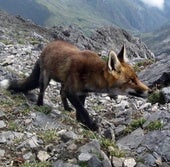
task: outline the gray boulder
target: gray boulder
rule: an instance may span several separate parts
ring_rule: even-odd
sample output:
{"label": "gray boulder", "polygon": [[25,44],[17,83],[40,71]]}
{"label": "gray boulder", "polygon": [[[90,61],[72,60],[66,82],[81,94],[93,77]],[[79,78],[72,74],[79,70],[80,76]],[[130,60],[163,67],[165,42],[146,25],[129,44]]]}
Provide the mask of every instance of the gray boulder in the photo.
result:
{"label": "gray boulder", "polygon": [[[162,94],[163,93],[165,100],[165,102],[169,103],[170,101],[170,86],[168,87],[166,87],[161,90]],[[169,80],[169,82],[170,82],[170,81]]]}
{"label": "gray boulder", "polygon": [[159,86],[164,87],[162,86],[166,86],[170,84],[170,56],[166,56],[168,57],[165,57],[159,61],[158,61],[150,66],[145,70],[140,73],[139,74],[139,78],[149,86],[152,87]]}

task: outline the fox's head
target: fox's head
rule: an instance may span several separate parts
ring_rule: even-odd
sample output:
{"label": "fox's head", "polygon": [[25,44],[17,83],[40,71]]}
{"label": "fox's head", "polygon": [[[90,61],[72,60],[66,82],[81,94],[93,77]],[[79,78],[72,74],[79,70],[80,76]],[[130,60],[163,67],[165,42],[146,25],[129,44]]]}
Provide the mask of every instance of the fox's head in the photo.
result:
{"label": "fox's head", "polygon": [[111,88],[111,92],[109,92],[110,96],[112,94],[127,94],[140,97],[147,97],[149,89],[145,84],[140,81],[137,75],[130,64],[128,62],[126,56],[126,50],[124,45],[118,55],[113,51],[110,51],[109,56],[108,54],[107,71],[107,80],[109,84],[109,88]]}

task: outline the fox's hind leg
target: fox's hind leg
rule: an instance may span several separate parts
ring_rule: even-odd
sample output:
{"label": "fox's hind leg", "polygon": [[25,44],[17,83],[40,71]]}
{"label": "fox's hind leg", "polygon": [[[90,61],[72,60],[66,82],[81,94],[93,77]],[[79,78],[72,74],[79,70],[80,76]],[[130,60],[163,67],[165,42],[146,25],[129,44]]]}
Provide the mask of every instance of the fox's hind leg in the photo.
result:
{"label": "fox's hind leg", "polygon": [[45,91],[50,81],[50,78],[45,70],[40,72],[39,85],[40,90],[38,98],[37,105],[40,105],[38,106],[43,105],[43,100]]}
{"label": "fox's hind leg", "polygon": [[62,102],[65,110],[70,111],[74,110],[69,106],[67,99],[67,97],[64,85],[65,84],[61,84],[61,88],[60,93]]}

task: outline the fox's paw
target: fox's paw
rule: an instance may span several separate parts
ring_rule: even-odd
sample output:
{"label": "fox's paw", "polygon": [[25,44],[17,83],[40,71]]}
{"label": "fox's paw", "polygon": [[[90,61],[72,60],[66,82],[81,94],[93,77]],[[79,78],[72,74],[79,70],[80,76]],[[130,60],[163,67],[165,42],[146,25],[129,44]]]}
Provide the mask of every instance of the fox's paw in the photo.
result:
{"label": "fox's paw", "polygon": [[93,121],[91,120],[87,122],[85,121],[80,121],[84,124],[82,126],[86,129],[94,131],[98,131],[99,127],[96,121]]}
{"label": "fox's paw", "polygon": [[89,129],[93,131],[98,131],[99,127],[97,123],[93,121],[90,126],[88,126]]}
{"label": "fox's paw", "polygon": [[85,119],[86,118],[81,115],[77,113],[76,115],[77,121],[81,122],[82,123],[84,128],[87,129],[94,131],[98,131],[99,128],[96,119],[95,121],[88,116],[89,117],[85,117],[87,118]]}

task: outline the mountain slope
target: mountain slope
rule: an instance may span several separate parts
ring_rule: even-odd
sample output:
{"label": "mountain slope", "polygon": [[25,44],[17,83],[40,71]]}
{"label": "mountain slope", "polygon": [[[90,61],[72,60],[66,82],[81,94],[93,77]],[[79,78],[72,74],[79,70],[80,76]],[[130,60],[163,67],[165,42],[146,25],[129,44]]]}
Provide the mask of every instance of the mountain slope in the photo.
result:
{"label": "mountain slope", "polygon": [[170,43],[170,23],[165,25],[164,26],[157,30],[152,33],[145,34],[142,38],[143,38],[143,40],[147,45],[155,54],[155,55],[159,55],[163,54],[166,55],[170,55],[170,47],[169,49]]}
{"label": "mountain slope", "polygon": [[49,26],[58,25],[70,25],[74,24],[77,25],[83,29],[88,30],[86,29],[91,29],[104,25],[109,25],[112,23],[106,19],[105,19],[102,17],[100,12],[96,11],[93,7],[94,6],[90,6],[89,3],[86,3],[82,0],[72,0],[68,1],[66,0],[62,1],[62,0],[57,1],[51,0],[48,1],[44,0],[37,0],[39,3],[47,7],[49,11],[51,11],[52,14],[50,18],[46,20],[45,25],[51,25]]}
{"label": "mountain slope", "polygon": [[[93,29],[92,28],[100,26],[104,24],[114,24],[126,29],[144,31],[149,31],[154,29],[167,22],[169,14],[165,15],[165,13],[156,8],[151,8],[146,5],[138,0],[109,0],[105,1],[105,0],[67,0],[62,0],[57,1],[51,0],[45,1],[47,0],[37,0],[37,2],[41,4],[46,6],[53,14],[46,22],[47,25],[62,24],[62,25],[69,24],[78,24],[80,27]],[[164,11],[169,11],[170,5],[166,5],[166,10]]]}
{"label": "mountain slope", "polygon": [[16,1],[10,0],[0,0],[0,9],[16,15],[20,15],[25,18],[27,19],[31,19],[32,20],[36,23],[42,25],[44,24],[44,20],[47,20],[50,15],[50,13],[47,8],[42,5],[41,5],[34,0],[14,0]]}
{"label": "mountain slope", "polygon": [[75,24],[82,28],[84,31],[88,30],[92,30],[97,27],[100,27],[104,25],[117,25],[123,28],[131,30],[138,30],[143,32],[150,31],[154,29],[158,28],[167,22],[170,18],[170,5],[169,0],[165,0],[165,9],[164,11],[154,8],[149,7],[143,3],[139,0],[93,0],[32,0],[0,0],[0,9],[5,10],[13,14],[18,14],[26,18],[28,18],[39,24],[47,26],[62,25],[70,25]]}

